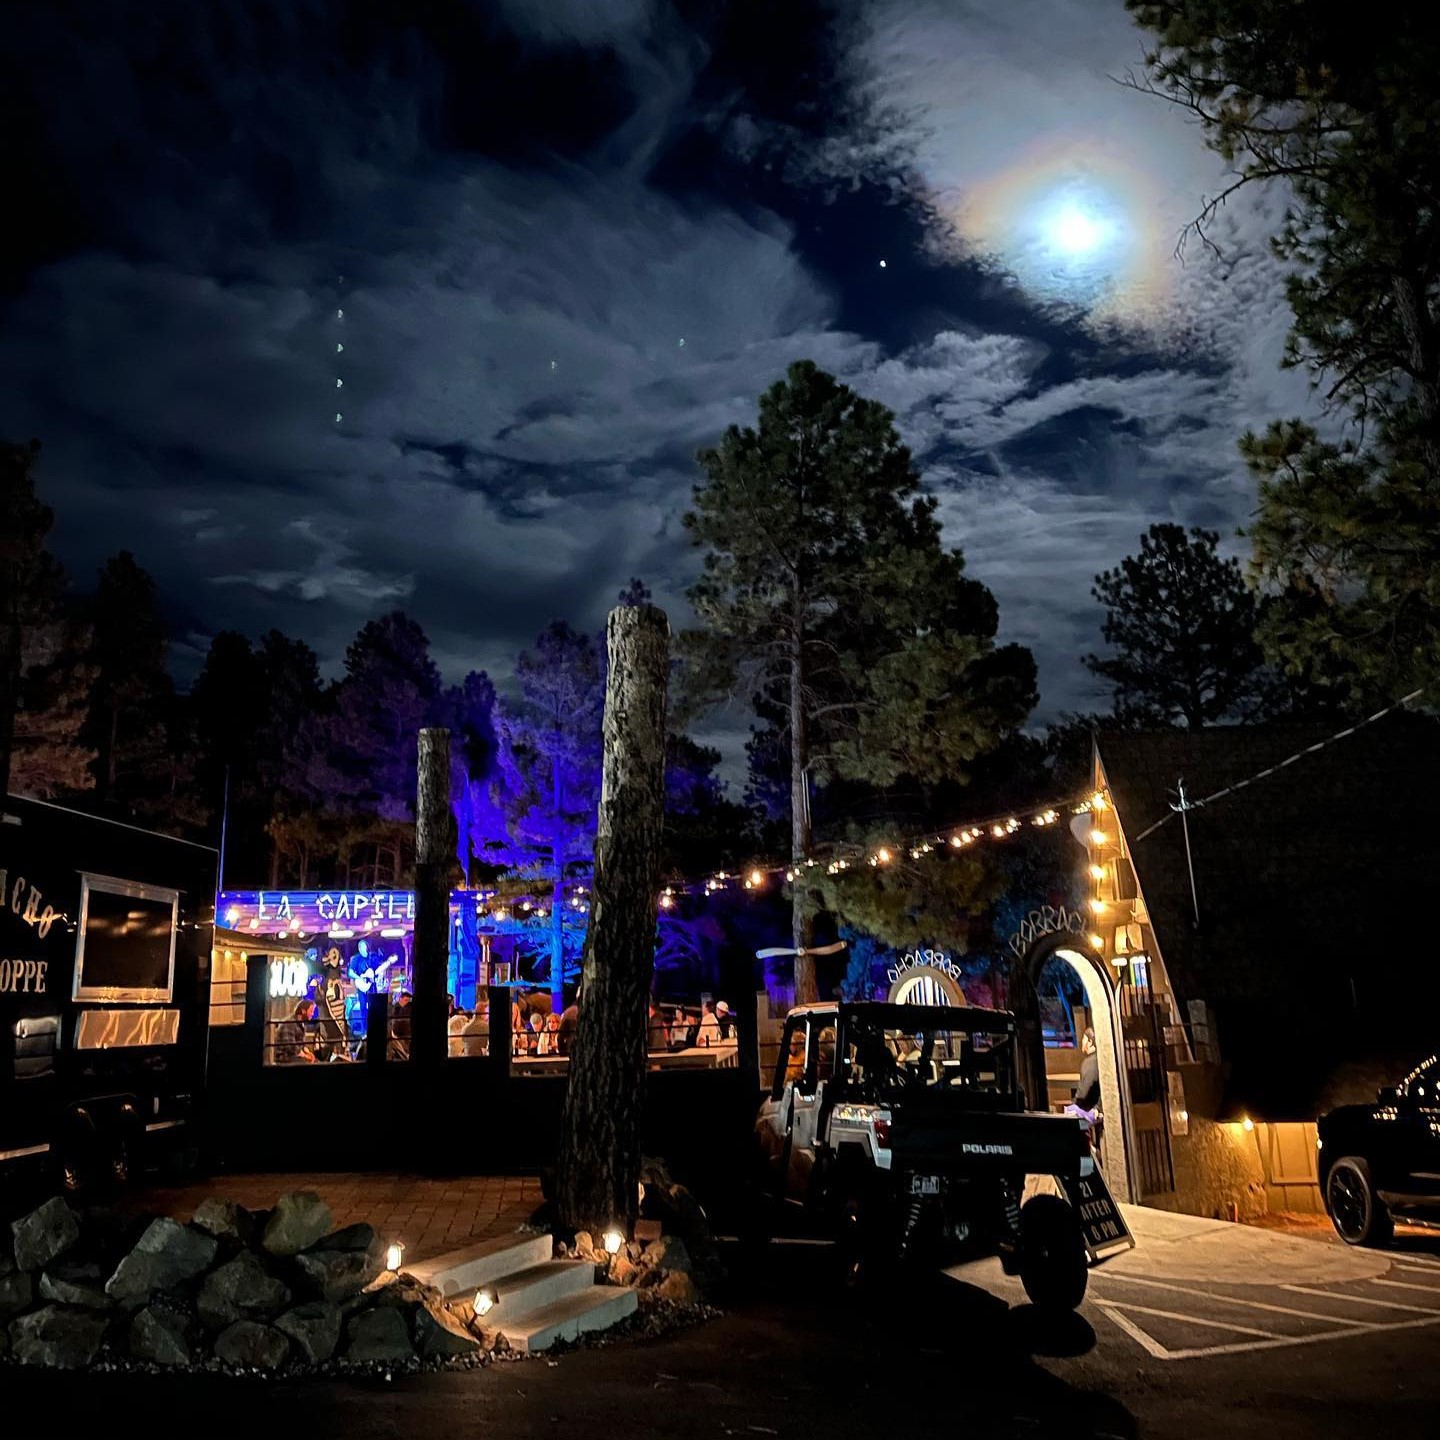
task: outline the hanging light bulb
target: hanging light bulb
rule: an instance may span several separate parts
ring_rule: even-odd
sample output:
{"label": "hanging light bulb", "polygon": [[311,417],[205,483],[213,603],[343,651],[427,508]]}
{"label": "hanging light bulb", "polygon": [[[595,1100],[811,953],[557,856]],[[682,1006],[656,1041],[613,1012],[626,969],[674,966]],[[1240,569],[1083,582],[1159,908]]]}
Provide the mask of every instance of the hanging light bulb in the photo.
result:
{"label": "hanging light bulb", "polygon": [[881,846],[876,853],[876,858],[879,864],[886,864],[890,862],[891,858],[891,853],[888,848]]}
{"label": "hanging light bulb", "polygon": [[758,887],[762,885],[764,878],[763,872],[758,869],[753,869],[749,877],[752,887]]}
{"label": "hanging light bulb", "polygon": [[1105,913],[1107,907],[1105,902],[1097,897],[1092,897],[1089,902],[1089,906],[1094,914],[1099,915]]}
{"label": "hanging light bulb", "polygon": [[1106,874],[1104,867],[1098,864],[1091,864],[1089,867],[1089,873],[1092,879],[1099,881],[1104,879]]}

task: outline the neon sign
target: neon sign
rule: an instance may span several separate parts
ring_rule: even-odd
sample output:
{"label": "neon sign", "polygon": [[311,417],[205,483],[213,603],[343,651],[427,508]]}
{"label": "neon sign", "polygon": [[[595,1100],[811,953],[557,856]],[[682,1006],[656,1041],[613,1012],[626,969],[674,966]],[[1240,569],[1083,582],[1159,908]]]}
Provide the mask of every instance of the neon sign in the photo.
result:
{"label": "neon sign", "polygon": [[273,998],[301,998],[307,994],[310,977],[308,964],[302,959],[286,957],[273,959],[269,967],[269,995]]}
{"label": "neon sign", "polygon": [[276,920],[288,922],[311,910],[317,919],[328,923],[369,920],[413,923],[415,915],[414,892],[388,891],[364,892],[271,892],[259,891],[255,900],[256,915],[261,921]]}

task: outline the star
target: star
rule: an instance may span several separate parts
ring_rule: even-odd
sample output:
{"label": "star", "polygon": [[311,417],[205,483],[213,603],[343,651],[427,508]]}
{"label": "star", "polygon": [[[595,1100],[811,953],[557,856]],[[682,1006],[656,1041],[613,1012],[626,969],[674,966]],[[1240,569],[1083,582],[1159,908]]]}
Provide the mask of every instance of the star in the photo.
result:
{"label": "star", "polygon": [[887,262],[884,258],[879,261],[879,267],[883,269],[887,267]]}

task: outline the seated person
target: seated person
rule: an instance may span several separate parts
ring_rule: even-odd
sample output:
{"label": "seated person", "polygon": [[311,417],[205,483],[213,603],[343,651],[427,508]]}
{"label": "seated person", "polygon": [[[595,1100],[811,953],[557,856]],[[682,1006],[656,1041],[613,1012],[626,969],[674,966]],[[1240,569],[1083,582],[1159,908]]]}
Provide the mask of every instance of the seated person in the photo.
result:
{"label": "seated person", "polygon": [[315,1051],[313,1034],[318,1008],[314,1000],[303,999],[297,1002],[290,1018],[277,1026],[275,1056],[275,1064],[315,1063],[317,1059]]}
{"label": "seated person", "polygon": [[466,1022],[462,1030],[462,1053],[466,1056],[482,1056],[488,1054],[488,1038],[489,1020],[488,1003],[482,1000],[477,1005],[474,1013]]}
{"label": "seated person", "polygon": [[463,1035],[466,1026],[469,1022],[470,1018],[464,1011],[454,1006],[452,1001],[452,1008],[447,1024],[447,1031],[449,1038],[447,1042],[447,1052],[450,1057],[459,1057],[465,1054]]}
{"label": "seated person", "polygon": [[806,1046],[806,1038],[804,1029],[797,1029],[791,1037],[790,1048],[787,1056],[784,1077],[784,1084],[792,1084],[802,1079],[805,1072]]}

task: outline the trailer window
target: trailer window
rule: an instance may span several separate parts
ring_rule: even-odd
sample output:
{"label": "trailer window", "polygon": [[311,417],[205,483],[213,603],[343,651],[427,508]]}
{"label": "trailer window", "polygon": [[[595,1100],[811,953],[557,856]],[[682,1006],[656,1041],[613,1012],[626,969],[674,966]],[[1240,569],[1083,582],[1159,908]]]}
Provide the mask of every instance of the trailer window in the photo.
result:
{"label": "trailer window", "polygon": [[73,999],[116,1003],[162,1003],[172,1000],[178,892],[108,877],[84,874],[75,966]]}

